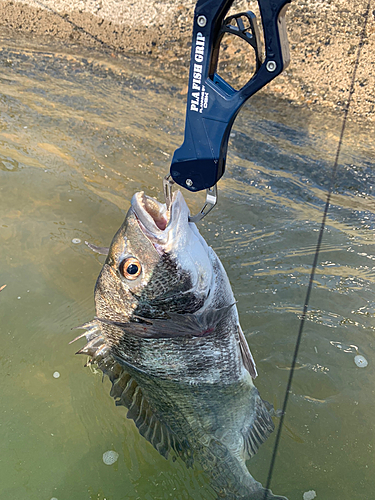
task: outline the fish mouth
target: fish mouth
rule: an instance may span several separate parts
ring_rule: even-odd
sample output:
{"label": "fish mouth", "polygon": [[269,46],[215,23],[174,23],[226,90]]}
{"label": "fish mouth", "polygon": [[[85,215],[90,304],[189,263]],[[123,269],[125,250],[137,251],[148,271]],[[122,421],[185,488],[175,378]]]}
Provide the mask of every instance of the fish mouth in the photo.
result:
{"label": "fish mouth", "polygon": [[161,203],[155,199],[146,195],[142,192],[136,193],[133,197],[131,203],[131,208],[137,219],[141,229],[147,237],[158,240],[160,242],[168,240],[169,233],[173,233],[177,226],[184,223],[188,224],[189,211],[185,201],[180,191],[173,192],[172,200],[169,209],[165,203]]}

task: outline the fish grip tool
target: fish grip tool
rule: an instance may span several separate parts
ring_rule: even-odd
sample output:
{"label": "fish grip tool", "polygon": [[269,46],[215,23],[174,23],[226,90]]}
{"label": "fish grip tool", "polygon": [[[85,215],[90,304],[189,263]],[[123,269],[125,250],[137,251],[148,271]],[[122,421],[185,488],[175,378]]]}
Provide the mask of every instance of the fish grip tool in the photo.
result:
{"label": "fish grip tool", "polygon": [[[216,184],[224,173],[229,136],[234,121],[242,105],[253,95],[282,72],[289,62],[289,50],[285,22],[285,11],[290,0],[258,0],[264,43],[264,52],[255,14],[249,11],[226,17],[234,0],[198,0],[195,7],[186,113],[184,142],[174,153],[169,174],[164,181],[164,190],[168,206],[170,202],[171,188],[173,182],[193,192],[207,190],[206,204],[198,214],[189,218],[194,223],[202,218],[215,206],[217,199]],[[238,90],[234,89],[217,71],[221,43],[225,34],[235,35],[248,43],[255,52],[255,71],[250,77],[247,83]]]}

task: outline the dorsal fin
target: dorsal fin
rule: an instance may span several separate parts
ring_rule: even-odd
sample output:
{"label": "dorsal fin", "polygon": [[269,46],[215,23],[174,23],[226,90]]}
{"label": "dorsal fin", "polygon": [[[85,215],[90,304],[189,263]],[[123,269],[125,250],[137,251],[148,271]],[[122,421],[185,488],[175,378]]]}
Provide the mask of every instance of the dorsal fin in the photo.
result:
{"label": "dorsal fin", "polygon": [[[80,327],[87,330],[86,335],[88,342],[78,353],[88,354],[92,357],[90,363],[94,362],[103,373],[108,376],[112,384],[110,394],[115,400],[116,405],[122,405],[128,409],[127,418],[132,419],[137,427],[141,435],[150,442],[153,446],[163,457],[168,458],[169,452],[173,449],[177,455],[183,459],[187,466],[192,466],[193,462],[189,444],[186,440],[181,441],[176,434],[172,432],[168,425],[156,414],[143,393],[141,388],[131,374],[127,371],[126,367],[117,362],[113,357],[102,335],[99,322],[95,320]],[[76,340],[82,336],[78,336]]]}
{"label": "dorsal fin", "polygon": [[113,359],[107,358],[99,361],[98,366],[104,374],[108,375],[112,383],[110,394],[115,400],[115,404],[119,406],[123,406],[128,409],[127,418],[132,419],[142,436],[150,442],[153,446],[163,457],[167,458],[171,448],[183,459],[188,466],[192,466],[192,461],[189,444],[186,442],[181,442],[168,426],[154,411],[148,400],[143,393],[141,388],[131,374],[121,365]]}
{"label": "dorsal fin", "polygon": [[244,448],[246,459],[248,459],[255,455],[261,445],[268,437],[274,429],[274,424],[264,403],[259,394],[255,401],[254,412],[254,417],[249,427],[242,431],[244,438]]}

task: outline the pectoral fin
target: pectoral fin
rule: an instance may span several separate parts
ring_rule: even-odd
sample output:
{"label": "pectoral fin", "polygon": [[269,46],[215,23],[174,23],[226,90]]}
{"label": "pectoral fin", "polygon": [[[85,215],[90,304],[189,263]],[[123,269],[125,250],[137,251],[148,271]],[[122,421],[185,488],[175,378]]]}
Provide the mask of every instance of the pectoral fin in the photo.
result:
{"label": "pectoral fin", "polygon": [[[209,335],[214,331],[216,326],[226,317],[231,309],[234,304],[217,309],[213,309],[192,314],[188,313],[182,314],[169,312],[167,319],[152,319],[134,315],[130,321],[123,322],[114,321],[102,318],[95,318],[100,322],[108,324],[112,324],[122,329],[127,334],[147,338],[168,338],[182,336],[203,337]],[[247,346],[247,350],[252,360],[251,354]],[[247,345],[245,338],[244,343]]]}

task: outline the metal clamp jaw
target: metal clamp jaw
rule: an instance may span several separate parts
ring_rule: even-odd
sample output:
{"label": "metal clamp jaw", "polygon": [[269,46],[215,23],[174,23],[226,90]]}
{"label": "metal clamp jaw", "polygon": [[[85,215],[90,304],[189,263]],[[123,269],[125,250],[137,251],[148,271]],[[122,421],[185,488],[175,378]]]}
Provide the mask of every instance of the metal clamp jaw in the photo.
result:
{"label": "metal clamp jaw", "polygon": [[[170,176],[176,183],[193,192],[213,188],[224,173],[229,135],[234,121],[241,107],[245,101],[282,72],[289,62],[289,51],[284,18],[288,0],[258,0],[262,24],[265,47],[265,55],[264,59],[255,15],[251,12],[238,14],[225,18],[233,0],[198,0],[195,11],[194,20],[184,142],[174,153],[170,170]],[[251,45],[255,51],[256,65],[255,72],[240,90],[236,90],[216,73],[221,41],[226,32],[240,37]]]}
{"label": "metal clamp jaw", "polygon": [[[203,207],[198,214],[193,216],[189,215],[189,222],[195,223],[199,221],[204,217],[214,208],[217,203],[217,188],[216,184],[211,188],[206,188],[206,199],[205,203]],[[163,190],[168,211],[172,202],[172,190],[174,182],[170,175],[167,175],[163,180]]]}

